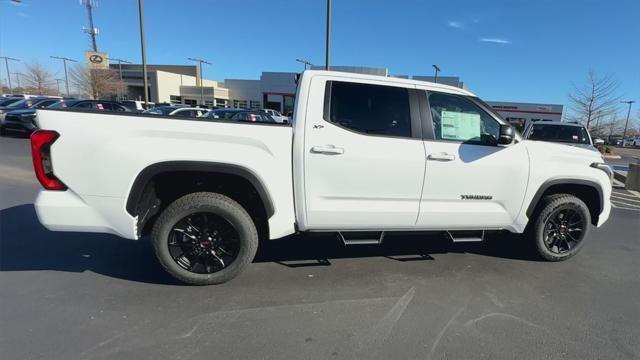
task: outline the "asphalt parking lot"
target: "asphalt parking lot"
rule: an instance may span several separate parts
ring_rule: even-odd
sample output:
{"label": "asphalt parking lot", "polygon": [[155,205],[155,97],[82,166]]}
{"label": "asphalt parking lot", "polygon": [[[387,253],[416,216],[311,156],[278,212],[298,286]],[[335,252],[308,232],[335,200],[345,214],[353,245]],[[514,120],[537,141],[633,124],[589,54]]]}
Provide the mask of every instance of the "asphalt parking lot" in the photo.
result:
{"label": "asphalt parking lot", "polygon": [[[568,262],[548,263],[533,259],[521,237],[497,235],[482,244],[453,244],[439,236],[390,236],[382,246],[345,247],[331,236],[295,237],[261,244],[256,260],[240,277],[222,286],[194,287],[179,285],[161,271],[145,241],[124,240],[111,235],[49,232],[38,223],[32,203],[39,187],[32,174],[28,140],[16,137],[1,137],[0,142],[0,355],[3,360],[27,359],[390,359],[640,359],[640,207],[614,207],[608,224],[593,231],[583,251]],[[640,204],[639,195],[617,188],[614,195],[631,204]]]}

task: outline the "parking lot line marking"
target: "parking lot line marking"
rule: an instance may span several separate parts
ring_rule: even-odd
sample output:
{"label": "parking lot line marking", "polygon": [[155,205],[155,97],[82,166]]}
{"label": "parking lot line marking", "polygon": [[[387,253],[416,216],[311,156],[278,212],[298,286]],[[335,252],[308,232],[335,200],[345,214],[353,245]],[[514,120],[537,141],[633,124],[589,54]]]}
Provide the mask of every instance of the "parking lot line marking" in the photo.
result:
{"label": "parking lot line marking", "polygon": [[611,196],[613,199],[620,200],[636,202],[640,202],[640,199],[630,198],[613,194]]}
{"label": "parking lot line marking", "polygon": [[[633,204],[627,203],[617,200],[614,202],[618,204],[618,206],[620,205],[629,207],[636,208],[640,210],[640,204]],[[614,203],[613,201],[612,204]]]}
{"label": "parking lot line marking", "polygon": [[633,190],[626,190],[629,192],[632,194],[633,194],[639,198],[640,198],[640,192]]}
{"label": "parking lot line marking", "polygon": [[640,208],[630,208],[621,206],[617,206],[613,204],[612,203],[612,207],[613,207],[617,209],[632,211],[636,211],[640,212]]}

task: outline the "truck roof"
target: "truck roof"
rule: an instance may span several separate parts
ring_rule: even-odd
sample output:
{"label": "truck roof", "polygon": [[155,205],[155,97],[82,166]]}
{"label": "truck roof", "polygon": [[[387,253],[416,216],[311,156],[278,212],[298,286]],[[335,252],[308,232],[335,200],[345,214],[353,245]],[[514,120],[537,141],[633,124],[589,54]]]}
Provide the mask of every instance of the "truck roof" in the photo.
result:
{"label": "truck roof", "polygon": [[398,84],[404,84],[412,86],[417,86],[422,89],[436,91],[444,92],[461,95],[472,96],[476,97],[476,95],[467,90],[449,85],[425,81],[392,77],[388,77],[376,75],[365,74],[325,70],[307,70],[303,73],[313,76],[319,75],[340,78],[351,79],[368,80],[392,82]]}

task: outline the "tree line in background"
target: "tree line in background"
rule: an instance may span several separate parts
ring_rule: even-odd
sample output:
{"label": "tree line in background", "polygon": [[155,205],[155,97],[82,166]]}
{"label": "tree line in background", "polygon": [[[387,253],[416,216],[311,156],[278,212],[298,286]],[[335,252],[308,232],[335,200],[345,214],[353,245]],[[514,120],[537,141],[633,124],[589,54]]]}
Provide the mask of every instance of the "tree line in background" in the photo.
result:
{"label": "tree line in background", "polygon": [[[69,80],[69,86],[75,89],[70,96],[91,99],[104,99],[115,98],[120,94],[126,90],[126,84],[121,80],[117,71],[110,69],[92,69],[82,65],[75,65],[70,68],[68,76]],[[53,74],[37,61],[33,61],[25,65],[25,69],[23,73],[13,73],[12,81],[13,89],[2,86],[2,93],[31,94],[58,96],[67,96],[65,81],[61,79],[56,79]]]}
{"label": "tree line in background", "polygon": [[[618,111],[622,108],[622,98],[619,93],[619,83],[612,74],[608,74],[600,76],[591,68],[587,75],[585,83],[581,86],[573,85],[572,92],[568,93],[569,107],[573,114],[566,116],[566,120],[578,122],[586,126],[593,136],[609,139],[613,136],[622,136],[627,119],[627,108],[625,107],[622,112]],[[631,114],[626,133],[627,137],[640,135],[639,125]],[[640,110],[638,110],[638,118],[640,118]]]}

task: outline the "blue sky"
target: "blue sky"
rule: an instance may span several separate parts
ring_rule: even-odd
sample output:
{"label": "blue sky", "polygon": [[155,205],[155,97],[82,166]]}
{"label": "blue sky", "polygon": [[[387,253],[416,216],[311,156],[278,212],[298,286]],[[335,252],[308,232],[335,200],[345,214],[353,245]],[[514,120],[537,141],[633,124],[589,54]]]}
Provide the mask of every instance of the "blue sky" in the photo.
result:
{"label": "blue sky", "polygon": [[[613,73],[620,82],[620,95],[640,101],[640,0],[527,0],[475,0],[421,1],[333,0],[332,65],[387,66],[392,74],[433,74],[432,64],[439,64],[443,75],[458,75],[478,95],[489,100],[545,102],[566,104],[566,95],[573,83],[582,83],[590,66],[599,74]],[[297,71],[302,67],[294,59],[304,57],[317,64],[324,64],[325,0],[145,0],[145,13],[148,63],[188,64],[187,57],[202,57],[214,63],[204,69],[204,77],[220,80],[227,78],[258,78],[261,71]],[[61,76],[61,66],[48,55],[59,55],[80,59],[90,43],[81,28],[87,24],[86,11],[76,0],[24,0],[20,7],[7,0],[0,0],[0,53],[29,61],[37,59]],[[140,62],[137,0],[99,0],[93,17],[99,30],[98,48],[114,57]]]}

